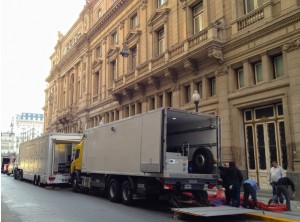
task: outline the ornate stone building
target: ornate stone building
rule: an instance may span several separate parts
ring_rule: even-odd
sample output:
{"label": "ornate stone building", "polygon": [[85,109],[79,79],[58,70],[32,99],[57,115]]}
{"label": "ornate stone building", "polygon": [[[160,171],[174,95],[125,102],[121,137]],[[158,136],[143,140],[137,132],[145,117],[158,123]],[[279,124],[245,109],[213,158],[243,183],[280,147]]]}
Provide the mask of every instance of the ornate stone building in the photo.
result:
{"label": "ornate stone building", "polygon": [[[51,57],[52,67],[46,80],[50,84],[46,90],[45,107],[45,132],[77,132],[97,125],[101,122],[107,123],[161,107],[172,107],[194,111],[194,105],[190,98],[195,89],[201,93],[199,111],[221,116],[221,137],[223,161],[235,160],[244,173],[258,181],[262,189],[269,189],[268,176],[271,160],[276,160],[286,169],[288,174],[296,183],[300,184],[300,27],[300,4],[299,0],[154,0],[89,0],[85,6],[78,19],[65,35],[59,34],[55,50]],[[129,50],[128,58],[124,56],[124,48]]]}

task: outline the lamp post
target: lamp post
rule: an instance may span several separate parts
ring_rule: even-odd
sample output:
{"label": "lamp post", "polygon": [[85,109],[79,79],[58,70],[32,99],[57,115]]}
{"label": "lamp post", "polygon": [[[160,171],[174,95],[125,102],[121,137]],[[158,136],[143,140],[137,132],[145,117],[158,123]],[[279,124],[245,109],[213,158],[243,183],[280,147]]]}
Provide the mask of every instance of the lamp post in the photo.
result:
{"label": "lamp post", "polygon": [[197,90],[195,90],[192,96],[192,101],[194,102],[195,106],[195,111],[198,112],[198,106],[200,98],[200,95]]}
{"label": "lamp post", "polygon": [[129,55],[129,50],[126,44],[124,42],[123,44],[123,48],[120,53],[122,56],[123,57],[127,58]]}

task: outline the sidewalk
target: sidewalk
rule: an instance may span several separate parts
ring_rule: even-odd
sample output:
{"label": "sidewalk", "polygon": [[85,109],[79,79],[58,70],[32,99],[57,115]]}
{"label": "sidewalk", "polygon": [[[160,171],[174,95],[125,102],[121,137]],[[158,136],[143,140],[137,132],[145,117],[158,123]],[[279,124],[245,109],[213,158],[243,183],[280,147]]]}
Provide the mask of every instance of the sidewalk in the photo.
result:
{"label": "sidewalk", "polygon": [[[288,211],[280,212],[280,213],[262,210],[258,210],[254,213],[250,213],[250,215],[257,217],[262,218],[269,221],[286,221],[284,222],[291,221],[300,221],[300,203],[299,201],[291,200],[291,210],[293,211]],[[266,204],[268,204],[269,199],[273,196],[272,195],[271,191],[259,191],[257,194],[257,200]],[[213,194],[215,194],[216,190],[209,190],[208,193]],[[241,195],[243,195],[243,192],[241,192]]]}

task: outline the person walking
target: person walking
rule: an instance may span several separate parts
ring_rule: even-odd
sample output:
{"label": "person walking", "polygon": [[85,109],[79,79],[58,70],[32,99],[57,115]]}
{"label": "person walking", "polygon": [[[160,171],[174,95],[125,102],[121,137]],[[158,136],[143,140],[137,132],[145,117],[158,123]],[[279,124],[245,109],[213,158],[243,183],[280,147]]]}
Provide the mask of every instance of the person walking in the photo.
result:
{"label": "person walking", "polygon": [[232,206],[238,208],[240,205],[240,189],[243,178],[243,177],[240,171],[236,166],[235,162],[230,162],[228,168],[221,166],[218,168],[225,174],[228,181],[229,187],[231,191],[230,193],[232,202]]}
{"label": "person walking", "polygon": [[275,195],[274,200],[274,202],[276,198],[277,200],[279,196],[283,194],[286,200],[286,204],[288,212],[289,211],[291,211],[290,198],[289,192],[288,190],[288,186],[291,186],[291,188],[293,192],[293,197],[295,197],[295,186],[293,182],[290,178],[286,177],[282,177],[284,178],[280,178],[277,182],[276,187],[277,190],[276,191],[277,198]]}
{"label": "person walking", "polygon": [[256,193],[259,189],[259,187],[255,180],[249,179],[248,179],[244,181],[243,186],[244,191],[244,195],[243,199],[245,208],[250,208],[249,199],[250,194],[251,196],[251,197],[253,201],[254,209],[260,209],[257,206],[257,198]]}
{"label": "person walking", "polygon": [[[272,167],[270,170],[270,172],[269,181],[272,187],[273,198],[275,195],[276,197],[276,184],[279,179],[283,177],[285,177],[285,173],[283,169],[283,168],[278,165],[277,161],[273,160],[271,163]],[[282,205],[283,203],[283,195],[277,197],[279,197],[279,201]],[[278,203],[278,199],[274,201],[276,202],[274,203]]]}

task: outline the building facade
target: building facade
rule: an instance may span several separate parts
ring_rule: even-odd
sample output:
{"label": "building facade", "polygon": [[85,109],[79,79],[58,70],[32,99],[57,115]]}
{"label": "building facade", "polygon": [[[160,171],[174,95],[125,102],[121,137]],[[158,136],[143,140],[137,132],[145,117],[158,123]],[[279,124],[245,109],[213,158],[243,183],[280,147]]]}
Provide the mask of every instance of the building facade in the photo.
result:
{"label": "building facade", "polygon": [[15,154],[15,134],[12,132],[1,132],[1,156],[4,157],[10,156]]}
{"label": "building facade", "polygon": [[12,118],[11,125],[10,124],[11,130],[8,132],[1,132],[1,155],[4,156],[8,156],[12,155],[14,156],[19,153],[19,145],[23,142],[37,137],[42,135],[43,134],[44,126],[44,114],[32,113],[21,113]]}
{"label": "building facade", "polygon": [[[262,189],[270,189],[268,178],[272,160],[276,160],[287,170],[287,174],[300,185],[300,17],[300,0],[292,0],[155,0],[89,0],[86,4],[78,19],[65,35],[59,34],[54,53],[50,57],[52,65],[50,72],[46,79],[49,85],[46,91],[44,112],[45,117],[44,132],[82,132],[84,128],[94,127],[101,122],[105,123],[114,121],[161,107],[172,107],[193,111],[196,107],[190,98],[196,89],[200,92],[199,111],[221,116],[221,132],[222,158],[225,163],[233,159],[245,175],[258,181]],[[126,48],[129,55],[124,54]]]}

